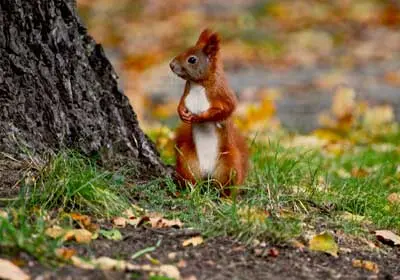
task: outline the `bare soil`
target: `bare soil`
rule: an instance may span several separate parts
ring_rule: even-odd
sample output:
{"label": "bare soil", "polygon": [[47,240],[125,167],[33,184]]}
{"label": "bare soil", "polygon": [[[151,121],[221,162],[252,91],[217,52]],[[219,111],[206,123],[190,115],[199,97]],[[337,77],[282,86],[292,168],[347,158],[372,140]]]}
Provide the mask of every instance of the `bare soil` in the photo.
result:
{"label": "bare soil", "polygon": [[[400,268],[399,263],[400,249],[382,245],[382,249],[374,251],[358,247],[357,243],[351,242],[344,244],[339,239],[339,245],[348,249],[336,258],[326,254],[310,251],[306,248],[300,249],[288,246],[273,247],[267,244],[263,247],[252,248],[226,237],[208,239],[205,243],[196,247],[182,247],[182,241],[190,237],[175,229],[161,230],[129,227],[121,230],[124,237],[124,241],[112,241],[100,238],[87,245],[70,244],[70,246],[77,249],[78,255],[88,257],[108,256],[113,258],[129,260],[134,253],[147,247],[153,246],[161,239],[161,244],[156,250],[149,254],[163,264],[177,264],[183,278],[192,279],[400,279]],[[150,275],[136,274],[126,274],[121,272],[99,271],[90,271],[81,269],[68,265],[61,268],[49,268],[38,264],[34,261],[30,261],[24,269],[36,279],[148,279]],[[379,267],[379,274],[367,270],[353,267],[351,263],[353,259],[374,261]],[[272,256],[268,253],[273,248],[279,251],[278,256]],[[150,263],[145,257],[141,257],[134,262],[145,263]],[[193,276],[197,278],[188,278]]]}

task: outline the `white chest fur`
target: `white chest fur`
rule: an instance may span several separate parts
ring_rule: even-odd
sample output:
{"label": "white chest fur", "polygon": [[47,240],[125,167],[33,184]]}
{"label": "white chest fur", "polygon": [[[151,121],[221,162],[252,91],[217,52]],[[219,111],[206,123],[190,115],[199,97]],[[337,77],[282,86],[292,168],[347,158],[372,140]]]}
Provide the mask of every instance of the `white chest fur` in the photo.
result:
{"label": "white chest fur", "polygon": [[[198,159],[202,176],[211,176],[214,170],[218,156],[218,137],[215,123],[204,123],[200,124],[192,124],[192,133],[196,149]],[[198,114],[207,110],[211,106],[207,98],[205,88],[199,85],[192,83],[191,86],[190,91],[185,100],[185,106],[192,114]]]}

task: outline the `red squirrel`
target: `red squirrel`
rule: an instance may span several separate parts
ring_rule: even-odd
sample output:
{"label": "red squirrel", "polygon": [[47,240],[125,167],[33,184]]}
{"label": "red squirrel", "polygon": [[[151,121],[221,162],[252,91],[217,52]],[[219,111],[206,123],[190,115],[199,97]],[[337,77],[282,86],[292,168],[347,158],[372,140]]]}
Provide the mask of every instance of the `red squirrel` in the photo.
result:
{"label": "red squirrel", "polygon": [[220,36],[206,28],[199,37],[195,45],[173,59],[170,64],[171,70],[178,76],[186,80],[185,88],[177,109],[180,118],[183,122],[176,131],[176,171],[180,183],[189,182],[193,184],[200,180],[211,179],[216,182],[223,188],[229,186],[242,184],[246,176],[248,168],[248,149],[245,140],[233,123],[232,115],[236,107],[237,101],[236,96],[229,86],[224,72],[220,52]]}

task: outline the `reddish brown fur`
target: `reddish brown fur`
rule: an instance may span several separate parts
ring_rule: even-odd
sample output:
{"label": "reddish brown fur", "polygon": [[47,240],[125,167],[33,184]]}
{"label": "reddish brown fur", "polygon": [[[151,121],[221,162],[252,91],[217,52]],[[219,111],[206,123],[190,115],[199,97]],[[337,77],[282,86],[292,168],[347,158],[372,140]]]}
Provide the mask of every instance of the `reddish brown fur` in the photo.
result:
{"label": "reddish brown fur", "polygon": [[207,29],[200,35],[196,45],[174,59],[182,64],[190,55],[200,50],[208,53],[210,64],[209,70],[203,78],[194,81],[205,88],[207,97],[210,103],[210,109],[197,115],[188,112],[185,106],[185,99],[189,92],[190,88],[189,81],[186,82],[185,89],[178,106],[178,114],[184,122],[176,131],[176,170],[180,178],[181,182],[190,182],[194,184],[197,180],[202,180],[194,141],[192,135],[192,123],[213,122],[218,123],[217,129],[217,133],[219,140],[219,155],[213,177],[222,187],[242,184],[246,176],[248,168],[248,149],[244,138],[237,129],[234,124],[232,118],[232,114],[235,110],[237,101],[233,92],[230,88],[225,77],[219,51],[219,36]]}

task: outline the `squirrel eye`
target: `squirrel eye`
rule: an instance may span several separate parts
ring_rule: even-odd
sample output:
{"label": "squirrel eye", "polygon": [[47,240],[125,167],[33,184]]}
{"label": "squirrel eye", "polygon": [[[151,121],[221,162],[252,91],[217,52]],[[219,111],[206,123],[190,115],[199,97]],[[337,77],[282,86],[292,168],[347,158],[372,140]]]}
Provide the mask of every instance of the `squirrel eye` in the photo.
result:
{"label": "squirrel eye", "polygon": [[188,62],[191,64],[195,64],[197,62],[197,58],[195,56],[191,56],[188,58]]}

